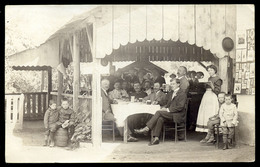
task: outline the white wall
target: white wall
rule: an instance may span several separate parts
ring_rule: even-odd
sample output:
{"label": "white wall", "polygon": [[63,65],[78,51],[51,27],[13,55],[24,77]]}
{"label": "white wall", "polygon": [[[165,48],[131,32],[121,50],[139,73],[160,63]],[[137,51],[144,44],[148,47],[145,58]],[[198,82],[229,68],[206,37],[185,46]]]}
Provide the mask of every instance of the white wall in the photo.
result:
{"label": "white wall", "polygon": [[[237,95],[238,105],[239,120],[239,124],[237,128],[238,129],[237,133],[237,137],[239,142],[251,145],[255,145],[255,96],[253,95]],[[248,29],[255,28],[255,22],[254,24],[255,16],[254,18],[255,13],[254,12],[255,10],[254,5],[237,5],[237,30],[244,30]]]}

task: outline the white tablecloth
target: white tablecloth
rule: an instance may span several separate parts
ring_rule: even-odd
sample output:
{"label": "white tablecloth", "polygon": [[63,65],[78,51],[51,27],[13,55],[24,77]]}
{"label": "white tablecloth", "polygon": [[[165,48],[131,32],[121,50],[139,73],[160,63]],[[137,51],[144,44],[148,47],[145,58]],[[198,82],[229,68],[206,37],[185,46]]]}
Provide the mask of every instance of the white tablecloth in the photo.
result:
{"label": "white tablecloth", "polygon": [[154,115],[156,111],[160,110],[160,105],[148,105],[144,103],[138,103],[124,102],[120,102],[117,104],[112,104],[111,106],[114,116],[116,119],[116,123],[118,127],[122,127],[124,126],[124,122],[128,116],[135,114],[142,113],[149,113]]}

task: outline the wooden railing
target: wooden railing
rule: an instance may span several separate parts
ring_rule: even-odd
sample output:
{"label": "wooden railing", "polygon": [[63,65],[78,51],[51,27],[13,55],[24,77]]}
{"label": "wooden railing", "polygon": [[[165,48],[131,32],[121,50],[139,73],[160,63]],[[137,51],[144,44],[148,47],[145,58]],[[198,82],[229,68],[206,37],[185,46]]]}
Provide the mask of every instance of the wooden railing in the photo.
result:
{"label": "wooden railing", "polygon": [[23,121],[24,101],[24,94],[15,94],[13,95],[5,95],[5,114],[6,130],[9,131],[9,130],[11,131],[14,129],[22,129],[23,125]]}
{"label": "wooden railing", "polygon": [[47,92],[37,92],[33,93],[24,93],[25,95],[25,99],[24,106],[25,110],[24,111],[24,119],[27,120],[43,120],[45,112],[46,112],[47,108],[47,101],[48,99]]}
{"label": "wooden railing", "polygon": [[[92,96],[88,96],[80,95],[78,96],[79,100],[79,104],[81,107],[81,109],[89,112],[92,112]],[[63,98],[67,98],[68,99],[70,104],[72,105],[73,101],[73,94],[67,94],[63,93],[61,94]],[[57,101],[57,94],[59,93],[55,92],[52,92],[50,93],[51,97],[49,97],[55,101]]]}
{"label": "wooden railing", "polygon": [[[46,112],[48,103],[48,96],[47,92],[34,92],[30,93],[23,93],[24,95],[24,103],[23,107],[24,109],[23,116],[24,120],[43,120],[45,112]],[[6,94],[6,96],[9,96],[18,95],[20,94],[14,93],[10,94]]]}

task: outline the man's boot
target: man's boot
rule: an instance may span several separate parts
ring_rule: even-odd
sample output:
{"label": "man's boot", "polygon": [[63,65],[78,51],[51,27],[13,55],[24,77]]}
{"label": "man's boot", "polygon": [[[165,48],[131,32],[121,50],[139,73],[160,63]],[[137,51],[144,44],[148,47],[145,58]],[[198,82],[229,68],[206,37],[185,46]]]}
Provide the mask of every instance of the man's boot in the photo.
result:
{"label": "man's boot", "polygon": [[50,141],[50,147],[54,147],[54,132],[50,132],[50,139],[51,143]]}
{"label": "man's boot", "polygon": [[46,135],[45,136],[45,141],[43,146],[48,146],[49,142],[48,144],[48,137],[50,136]]}
{"label": "man's boot", "polygon": [[213,131],[208,131],[207,136],[199,142],[204,143],[205,143],[210,139],[212,132]]}
{"label": "man's boot", "polygon": [[230,149],[232,148],[231,140],[232,139],[228,138],[227,143],[227,148]]}
{"label": "man's boot", "polygon": [[223,141],[224,145],[223,150],[224,150],[228,149],[227,144],[227,135],[223,135]]}

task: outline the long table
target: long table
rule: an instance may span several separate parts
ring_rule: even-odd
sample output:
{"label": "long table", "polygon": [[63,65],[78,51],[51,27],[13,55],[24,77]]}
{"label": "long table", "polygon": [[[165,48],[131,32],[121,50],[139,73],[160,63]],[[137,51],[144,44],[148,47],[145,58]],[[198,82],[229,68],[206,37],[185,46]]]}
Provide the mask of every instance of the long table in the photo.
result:
{"label": "long table", "polygon": [[111,104],[111,106],[114,116],[116,119],[116,121],[115,121],[118,127],[124,127],[124,142],[127,143],[127,137],[128,131],[127,133],[128,128],[127,121],[127,117],[131,115],[143,113],[147,113],[152,114],[154,115],[156,111],[160,110],[160,105],[149,105],[144,103],[138,102],[133,102],[135,103],[129,102],[119,101],[118,104]]}

